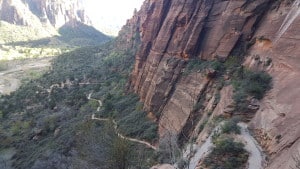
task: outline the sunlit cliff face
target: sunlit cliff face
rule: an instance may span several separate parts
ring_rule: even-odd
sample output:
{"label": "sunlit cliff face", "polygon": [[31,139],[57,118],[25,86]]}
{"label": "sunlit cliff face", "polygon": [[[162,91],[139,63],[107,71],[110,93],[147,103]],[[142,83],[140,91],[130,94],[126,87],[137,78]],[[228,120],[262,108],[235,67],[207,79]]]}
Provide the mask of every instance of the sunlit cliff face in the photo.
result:
{"label": "sunlit cliff face", "polygon": [[143,1],[144,0],[132,0],[128,1],[120,0],[88,0],[85,2],[87,15],[89,16],[92,21],[94,26],[102,32],[111,35],[117,35],[117,34],[121,27],[125,24],[127,19],[131,18],[133,14],[134,8],[139,9]]}

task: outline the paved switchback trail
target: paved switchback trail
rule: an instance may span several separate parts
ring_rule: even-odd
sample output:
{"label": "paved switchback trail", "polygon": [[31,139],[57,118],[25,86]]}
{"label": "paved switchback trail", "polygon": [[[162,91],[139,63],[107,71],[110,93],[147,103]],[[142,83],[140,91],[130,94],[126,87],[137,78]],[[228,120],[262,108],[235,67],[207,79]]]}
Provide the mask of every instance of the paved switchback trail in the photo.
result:
{"label": "paved switchback trail", "polygon": [[[237,124],[241,129],[241,133],[236,137],[243,141],[245,145],[245,149],[249,152],[248,164],[247,169],[263,169],[265,164],[264,157],[265,157],[262,151],[262,149],[255,139],[250,133],[247,127],[249,126],[245,123],[241,122]],[[200,169],[198,165],[200,161],[204,159],[211,151],[211,150],[214,145],[212,142],[212,136],[214,132],[218,132],[222,123],[220,125],[216,127],[210,135],[202,145],[189,145],[191,149],[195,150],[195,154],[191,157],[188,169]],[[187,158],[192,152],[189,151],[185,152],[184,157]]]}
{"label": "paved switchback trail", "polygon": [[[145,141],[133,138],[128,137],[123,135],[119,132],[117,128],[118,128],[117,123],[115,120],[112,120],[113,126],[114,124],[114,129],[119,138],[125,139],[129,141],[137,143],[142,144],[156,151],[157,149],[157,147],[156,147],[150,143]],[[98,108],[97,106],[97,111],[101,111],[100,110],[102,106],[102,101],[100,100],[95,99],[91,97],[92,95],[92,93],[90,93],[87,98],[89,100],[94,100],[98,102],[99,104]],[[93,113],[91,119],[94,120],[105,122],[107,122],[111,119],[107,118],[99,118],[95,117],[95,113],[94,115]]]}

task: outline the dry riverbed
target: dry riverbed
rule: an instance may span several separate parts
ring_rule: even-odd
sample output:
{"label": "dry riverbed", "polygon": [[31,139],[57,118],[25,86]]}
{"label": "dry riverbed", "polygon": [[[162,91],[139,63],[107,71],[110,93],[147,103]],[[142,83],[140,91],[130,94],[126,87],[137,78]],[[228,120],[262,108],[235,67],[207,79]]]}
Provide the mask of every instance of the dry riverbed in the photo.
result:
{"label": "dry riverbed", "polygon": [[54,57],[47,58],[27,59],[7,61],[1,61],[0,78],[0,94],[5,95],[9,94],[19,88],[22,82],[26,82],[26,80],[33,79],[40,77],[43,73],[50,69],[51,61]]}

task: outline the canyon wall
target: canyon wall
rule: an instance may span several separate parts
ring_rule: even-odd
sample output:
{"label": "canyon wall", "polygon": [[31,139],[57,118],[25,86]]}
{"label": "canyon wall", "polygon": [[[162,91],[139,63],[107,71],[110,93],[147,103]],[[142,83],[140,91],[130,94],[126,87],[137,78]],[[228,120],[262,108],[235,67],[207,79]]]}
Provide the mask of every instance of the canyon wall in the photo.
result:
{"label": "canyon wall", "polygon": [[[147,9],[145,12],[146,16],[142,20],[140,30],[142,45],[136,56],[136,62],[131,82],[132,88],[135,92],[140,94],[141,98],[145,103],[145,109],[148,111],[160,111],[166,103],[169,94],[171,90],[167,90],[176,83],[177,75],[172,73],[176,66],[177,71],[183,68],[181,64],[174,64],[169,73],[167,69],[163,75],[160,69],[164,69],[168,63],[165,57],[169,57],[175,60],[183,60],[191,58],[200,58],[206,60],[212,60],[217,58],[226,59],[232,52],[235,46],[240,45],[239,42],[251,38],[258,23],[262,17],[263,13],[258,11],[265,11],[270,7],[270,2],[262,1],[257,1],[250,3],[246,3],[243,1],[212,1],[208,0],[194,1],[166,1],[147,1],[142,9]],[[161,84],[163,82],[169,85]]]}
{"label": "canyon wall", "polygon": [[[127,24],[124,28],[133,28],[127,36],[136,35],[141,44],[136,56],[135,66],[130,79],[130,90],[138,94],[144,103],[144,110],[156,115],[156,119],[159,124],[160,139],[170,134],[175,135],[180,139],[184,137],[190,138],[195,136],[200,142],[203,135],[208,133],[198,131],[199,126],[204,121],[218,115],[232,113],[234,104],[231,98],[233,91],[230,85],[219,89],[217,80],[212,77],[210,70],[186,73],[186,62],[191,59],[212,60],[224,61],[230,56],[241,57],[245,58],[244,66],[253,70],[266,70],[273,78],[273,87],[258,105],[258,111],[251,117],[250,126],[257,139],[264,148],[269,158],[267,169],[288,169],[293,163],[292,157],[300,150],[300,118],[299,114],[300,92],[299,66],[300,58],[299,54],[300,32],[299,1],[255,0],[249,1],[238,0],[146,0],[141,9]],[[230,78],[230,74],[225,73],[224,78],[225,83]],[[125,33],[121,37],[126,37]]]}
{"label": "canyon wall", "polygon": [[[289,166],[293,166],[293,160],[290,158],[300,152],[300,78],[300,51],[299,47],[300,41],[300,14],[300,1],[295,1],[293,5],[286,6],[282,3],[277,10],[273,10],[267,13],[264,18],[261,25],[257,29],[255,35],[257,37],[264,37],[264,40],[258,40],[249,52],[250,57],[246,60],[245,65],[253,69],[260,69],[262,61],[271,58],[272,60],[272,65],[268,68],[268,72],[273,76],[273,88],[266,96],[263,100],[260,108],[251,122],[251,127],[255,130],[260,142],[270,155],[271,159],[270,165],[267,169],[282,168],[289,168]],[[260,59],[254,59],[250,56],[255,56]]]}
{"label": "canyon wall", "polygon": [[46,24],[52,25],[53,27],[58,28],[69,22],[76,21],[89,25],[91,23],[89,19],[85,14],[84,7],[82,1],[78,0],[64,1],[42,0],[2,0],[0,3],[0,19],[10,23],[20,25],[33,26],[41,23]]}

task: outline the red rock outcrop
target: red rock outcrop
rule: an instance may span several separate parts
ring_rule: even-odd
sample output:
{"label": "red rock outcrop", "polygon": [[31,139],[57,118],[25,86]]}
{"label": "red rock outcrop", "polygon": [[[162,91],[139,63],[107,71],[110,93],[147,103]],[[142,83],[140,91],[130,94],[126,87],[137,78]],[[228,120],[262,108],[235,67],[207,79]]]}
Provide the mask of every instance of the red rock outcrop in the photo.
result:
{"label": "red rock outcrop", "polygon": [[[160,136],[169,131],[179,135],[183,132],[193,132],[186,129],[195,130],[203,118],[207,118],[210,110],[215,114],[221,114],[225,111],[229,111],[232,102],[226,98],[228,88],[221,90],[221,102],[217,105],[212,106],[216,95],[215,81],[204,76],[203,72],[195,72],[186,76],[182,75],[186,60],[193,58],[199,58],[205,60],[211,60],[216,59],[225,60],[228,56],[237,54],[247,56],[244,66],[256,70],[266,70],[273,76],[273,88],[262,101],[260,108],[251,122],[251,127],[256,132],[260,142],[269,154],[270,161],[267,169],[288,169],[293,163],[292,157],[300,148],[300,121],[299,117],[300,103],[299,77],[300,73],[300,48],[296,47],[300,45],[300,32],[299,1],[281,0],[254,0],[250,1],[234,0],[146,0],[141,9],[127,25],[129,27],[135,24],[135,31],[141,44],[136,56],[135,66],[131,76],[130,85],[131,90],[138,94],[144,103],[144,109],[149,112],[154,112],[159,117]],[[204,108],[199,108],[198,112],[193,109],[200,100]],[[259,107],[255,102],[257,109]]]}
{"label": "red rock outcrop", "polygon": [[[177,83],[171,98],[164,107],[161,113],[162,114],[160,118],[159,132],[161,137],[165,134],[170,134],[174,133],[177,134],[181,132],[184,127],[191,116],[192,112],[196,114],[201,117],[201,115],[197,111],[199,110],[193,110],[199,98],[206,90],[210,82],[210,81],[206,76],[201,73],[194,72],[187,76],[181,78]],[[195,115],[192,119],[198,119]],[[168,131],[170,133],[164,133]]]}
{"label": "red rock outcrop", "polygon": [[[139,18],[139,26],[141,46],[136,55],[136,61],[134,70],[131,79],[131,89],[140,95],[141,99],[144,103],[144,109],[147,111],[162,113],[164,118],[164,112],[169,112],[168,107],[174,99],[178,101],[177,95],[173,93],[180,84],[178,81],[180,74],[184,67],[185,60],[198,57],[205,60],[222,59],[226,59],[233,51],[240,41],[244,41],[251,38],[256,26],[263,16],[264,13],[259,11],[267,10],[271,3],[265,0],[251,2],[239,1],[202,0],[198,1],[193,0],[179,1],[162,0],[156,1],[147,0],[134,18]],[[177,109],[177,114],[181,114],[183,110]],[[188,118],[191,111],[186,112]],[[182,104],[177,107],[187,107]],[[180,124],[185,122],[182,118]],[[178,133],[183,128],[178,128]]]}
{"label": "red rock outcrop", "polygon": [[[152,111],[162,110],[161,106],[165,104],[169,93],[166,84],[163,89],[156,83],[160,80],[173,87],[177,75],[170,73],[161,74],[159,68],[166,64],[166,59],[161,59],[165,57],[177,58],[183,60],[190,58],[198,57],[202,59],[211,60],[215,58],[225,58],[230,55],[234,48],[241,39],[245,39],[251,37],[253,30],[262,16],[262,12],[257,11],[268,7],[268,1],[256,1],[252,3],[248,3],[244,1],[217,1],[205,0],[195,1],[191,0],[181,1],[176,1],[161,0],[157,1],[146,1],[142,9],[144,16],[140,16],[142,19],[140,24],[141,40],[142,42],[141,47],[136,56],[136,62],[131,81],[131,86],[134,91],[140,95],[145,104],[145,110]],[[179,72],[182,66],[178,65],[174,65]],[[158,99],[160,103],[156,103]]]}
{"label": "red rock outcrop", "polygon": [[[287,169],[291,166],[294,166],[294,160],[291,158],[300,152],[300,78],[300,48],[298,47],[300,43],[300,18],[299,13],[290,13],[295,7],[298,11],[300,10],[299,5],[299,1],[295,1],[298,5],[293,6],[283,3],[279,6],[277,10],[271,11],[267,13],[262,21],[262,24],[257,29],[255,35],[257,37],[263,37],[271,42],[271,44],[263,45],[258,42],[250,49],[249,56],[259,56],[256,62],[252,60],[252,64],[248,65],[253,69],[257,69],[262,68],[266,60],[271,59],[272,61],[269,66],[265,67],[272,76],[273,78],[273,88],[262,101],[261,106],[251,123],[251,127],[257,131],[261,144],[264,145],[270,156],[270,165],[266,168],[271,169],[278,168]],[[279,38],[280,28],[285,28],[286,29]],[[284,25],[287,20],[289,25]]]}

